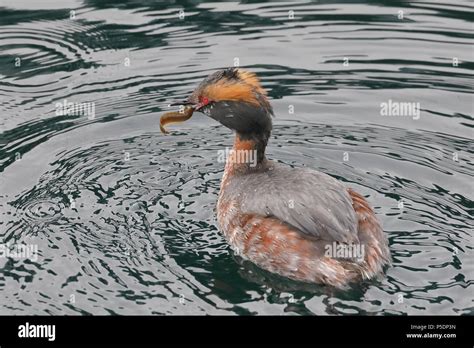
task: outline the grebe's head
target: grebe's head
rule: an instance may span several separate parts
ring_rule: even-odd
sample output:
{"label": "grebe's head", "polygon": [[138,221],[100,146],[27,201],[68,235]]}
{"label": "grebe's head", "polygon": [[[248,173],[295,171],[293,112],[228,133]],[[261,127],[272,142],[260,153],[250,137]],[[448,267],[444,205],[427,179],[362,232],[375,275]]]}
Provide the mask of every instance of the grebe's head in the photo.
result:
{"label": "grebe's head", "polygon": [[262,87],[258,78],[254,73],[238,68],[228,68],[214,73],[205,78],[188,98],[183,102],[178,104],[190,105],[194,107],[195,111],[199,111],[216,120],[225,126],[234,130],[242,136],[264,136],[268,138],[270,134],[272,126],[271,116],[273,115],[273,110],[267,99],[266,92]]}

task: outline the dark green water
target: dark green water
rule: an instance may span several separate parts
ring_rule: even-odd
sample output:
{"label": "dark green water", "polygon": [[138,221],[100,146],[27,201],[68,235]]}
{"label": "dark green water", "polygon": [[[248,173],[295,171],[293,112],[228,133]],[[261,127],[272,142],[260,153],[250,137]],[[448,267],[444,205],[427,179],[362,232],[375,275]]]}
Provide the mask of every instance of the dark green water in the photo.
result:
{"label": "dark green water", "polygon": [[[0,314],[433,314],[473,314],[474,253],[473,240],[473,8],[469,1],[374,1],[369,3],[326,1],[314,3],[202,3],[195,1],[160,4],[154,1],[46,1],[0,1],[0,246],[36,245],[37,257],[0,257]],[[387,233],[394,262],[382,278],[341,291],[317,285],[304,285],[273,276],[235,257],[216,227],[215,206],[224,164],[218,162],[218,151],[232,145],[232,133],[198,113],[188,123],[173,127],[173,135],[162,136],[157,123],[170,100],[184,98],[201,79],[217,69],[234,65],[238,59],[239,65],[257,72],[269,94],[276,115],[268,156],[291,165],[313,167],[334,176],[368,197]],[[420,114],[408,116],[382,116],[381,104],[389,101],[419,103]],[[58,115],[56,103],[94,103],[94,115]]]}

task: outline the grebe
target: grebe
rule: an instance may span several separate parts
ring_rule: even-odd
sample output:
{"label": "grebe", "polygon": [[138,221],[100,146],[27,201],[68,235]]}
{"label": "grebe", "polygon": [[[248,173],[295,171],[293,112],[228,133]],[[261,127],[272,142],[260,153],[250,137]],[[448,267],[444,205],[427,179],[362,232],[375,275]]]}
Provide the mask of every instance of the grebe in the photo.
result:
{"label": "grebe", "polygon": [[[186,113],[177,122],[191,117],[193,111],[199,111],[235,131],[235,139],[232,151],[226,162],[217,204],[218,224],[228,243],[237,254],[266,270],[294,280],[312,283],[320,283],[341,288],[350,283],[372,278],[381,273],[386,265],[390,264],[390,255],[387,239],[376,216],[364,197],[327,174],[304,168],[294,168],[266,159],[265,151],[271,132],[273,111],[259,80],[254,73],[238,68],[228,68],[209,75],[185,101],[171,105],[186,105]],[[256,152],[256,163],[236,160],[240,152]],[[165,123],[173,122],[172,112]]]}

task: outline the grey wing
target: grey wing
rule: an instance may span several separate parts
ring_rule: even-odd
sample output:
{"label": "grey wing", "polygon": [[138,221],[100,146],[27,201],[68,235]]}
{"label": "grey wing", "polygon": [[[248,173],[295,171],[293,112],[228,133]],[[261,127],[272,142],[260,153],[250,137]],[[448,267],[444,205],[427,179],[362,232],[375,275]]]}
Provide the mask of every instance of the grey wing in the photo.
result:
{"label": "grey wing", "polygon": [[236,199],[243,213],[253,213],[265,216],[273,216],[293,226],[302,232],[322,239],[347,243],[358,242],[357,231],[357,218],[352,205],[352,201],[345,186],[335,179],[323,173],[303,168],[292,168],[275,163],[267,171],[249,174],[233,179],[231,191],[239,193]]}

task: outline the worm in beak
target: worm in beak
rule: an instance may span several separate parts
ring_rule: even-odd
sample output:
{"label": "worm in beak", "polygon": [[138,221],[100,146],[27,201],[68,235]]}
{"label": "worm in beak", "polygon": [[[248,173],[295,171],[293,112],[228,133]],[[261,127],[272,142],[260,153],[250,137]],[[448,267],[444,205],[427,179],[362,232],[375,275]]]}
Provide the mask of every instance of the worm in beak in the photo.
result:
{"label": "worm in beak", "polygon": [[[184,107],[184,109],[180,111],[168,112],[162,115],[160,119],[160,129],[163,134],[168,134],[169,132],[163,127],[166,125],[172,123],[180,123],[185,121],[191,118],[195,109],[194,107],[188,105]],[[169,104],[172,105],[183,105],[183,103],[172,103],[174,104]]]}

